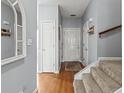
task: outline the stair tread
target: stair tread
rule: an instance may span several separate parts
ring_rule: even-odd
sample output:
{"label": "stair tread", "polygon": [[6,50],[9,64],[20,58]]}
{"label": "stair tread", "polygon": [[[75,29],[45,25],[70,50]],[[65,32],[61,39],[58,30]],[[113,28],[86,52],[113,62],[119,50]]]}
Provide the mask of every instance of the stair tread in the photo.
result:
{"label": "stair tread", "polygon": [[86,93],[85,90],[84,85],[82,81],[83,80],[75,80],[74,85],[74,90],[75,92],[73,93]]}
{"label": "stair tread", "polygon": [[86,73],[88,74],[83,75],[82,81],[83,80],[86,93],[102,93],[102,91],[97,84],[93,79],[90,73]]}
{"label": "stair tread", "polygon": [[101,62],[99,63],[99,67],[108,75],[115,80],[121,85],[122,83],[122,62],[116,61],[110,61],[106,62]]}
{"label": "stair tread", "polygon": [[111,67],[112,70],[115,70],[121,72],[122,66],[122,62],[120,61],[107,61],[105,62],[101,62],[99,63],[108,67]]}
{"label": "stair tread", "polygon": [[121,87],[120,85],[111,78],[106,74],[98,67],[92,67],[91,70],[92,75],[95,80],[100,87],[104,93],[112,93],[116,90]]}

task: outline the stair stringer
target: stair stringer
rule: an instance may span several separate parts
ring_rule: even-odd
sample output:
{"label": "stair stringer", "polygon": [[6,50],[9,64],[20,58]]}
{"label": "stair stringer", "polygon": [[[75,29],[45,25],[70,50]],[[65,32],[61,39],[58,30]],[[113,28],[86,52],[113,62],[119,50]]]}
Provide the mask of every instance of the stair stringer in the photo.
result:
{"label": "stair stringer", "polygon": [[122,93],[122,87],[120,88],[113,93]]}

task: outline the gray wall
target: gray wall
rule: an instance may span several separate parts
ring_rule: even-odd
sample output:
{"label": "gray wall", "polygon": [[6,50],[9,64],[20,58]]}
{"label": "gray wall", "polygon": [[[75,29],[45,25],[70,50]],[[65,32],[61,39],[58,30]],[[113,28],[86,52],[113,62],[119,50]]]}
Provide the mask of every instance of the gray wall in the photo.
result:
{"label": "gray wall", "polygon": [[23,6],[26,14],[26,27],[27,39],[30,38],[32,38],[33,42],[32,46],[28,47],[27,48],[27,57],[25,59],[19,60],[13,63],[3,66],[2,67],[2,77],[1,75],[2,91],[0,92],[5,93],[19,93],[20,90],[24,89],[24,93],[32,93],[36,87],[36,57],[37,57],[36,50],[37,49],[36,44],[37,46],[36,41],[36,39],[37,19],[36,20],[37,14],[37,4],[36,0],[21,0]]}
{"label": "gray wall", "polygon": [[121,0],[91,0],[82,18],[84,24],[89,18],[92,18],[95,25],[95,33],[91,35],[90,34],[88,39],[89,43],[89,63],[93,62],[93,61],[97,60],[98,57],[120,57],[122,53],[121,41],[121,37],[122,33],[121,34],[121,29],[117,29],[116,31],[106,34],[104,38],[102,38],[102,39],[98,37],[98,33],[112,27],[117,26],[121,24]]}
{"label": "gray wall", "polygon": [[105,57],[110,57],[108,56],[115,57],[121,57],[122,55],[122,34],[121,30],[123,29],[119,28],[115,30],[113,31],[115,32],[109,32],[109,33],[104,36],[106,37],[101,38],[103,39],[99,38],[98,48],[99,46],[98,51],[99,57],[102,57],[100,56]]}
{"label": "gray wall", "polygon": [[[40,4],[42,5],[39,5],[38,10],[38,21],[39,19],[38,24],[39,29],[40,27],[40,21],[45,20],[55,20],[55,29],[56,27],[55,31],[56,29],[55,33],[56,31],[55,35],[56,34],[55,38],[56,42],[55,40],[56,44],[56,47],[55,50],[56,48],[55,52],[56,50],[55,55],[56,62],[55,66],[56,68],[55,69],[57,73],[59,70],[59,60],[60,62],[59,57],[59,48],[58,33],[58,28],[61,21],[61,19],[59,22],[59,14],[58,5],[53,4],[55,5],[46,5],[48,4],[44,5]],[[38,65],[38,71],[40,71],[41,62],[39,62]]]}
{"label": "gray wall", "polygon": [[[112,27],[116,26],[121,25],[121,0],[98,0],[97,4],[98,6],[98,32],[100,32]],[[122,47],[121,40],[122,42],[121,38],[122,40],[121,36],[122,38],[121,34],[122,35],[121,29],[117,29],[113,32],[108,33],[101,39],[100,37],[98,40],[98,53],[99,57],[103,56],[104,57],[110,57],[108,56],[117,57],[121,57],[122,53],[122,49],[121,45]]]}
{"label": "gray wall", "polygon": [[88,54],[88,60],[89,60],[88,64],[91,64],[89,63],[93,62],[97,60],[97,0],[91,0],[87,8],[86,9],[82,18],[82,23],[83,21],[82,27],[83,25],[83,24],[89,20],[91,18],[92,18],[95,25],[95,29],[96,29],[94,33],[95,34],[89,34],[88,43],[88,51],[89,49]]}
{"label": "gray wall", "polygon": [[79,18],[62,18],[62,24],[63,28],[81,28],[81,19]]}
{"label": "gray wall", "polygon": [[[14,22],[15,24],[14,19],[14,13],[13,9],[9,6],[3,3],[1,3],[1,27],[5,29],[10,29],[11,31],[11,36],[10,37],[8,36],[2,36],[1,39],[1,58],[3,59],[15,56],[15,45],[14,40],[15,42],[14,37]],[[9,22],[9,25],[6,25],[2,22],[7,21]]]}

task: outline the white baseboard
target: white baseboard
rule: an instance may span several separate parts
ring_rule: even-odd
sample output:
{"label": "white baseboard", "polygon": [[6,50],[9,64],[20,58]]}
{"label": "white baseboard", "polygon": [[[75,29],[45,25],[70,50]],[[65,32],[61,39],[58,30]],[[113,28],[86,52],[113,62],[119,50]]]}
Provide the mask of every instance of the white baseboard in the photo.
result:
{"label": "white baseboard", "polygon": [[36,87],[35,90],[34,89],[33,93],[38,93],[38,91]]}
{"label": "white baseboard", "polygon": [[81,62],[85,67],[87,65],[84,61],[80,60],[78,61]]}
{"label": "white baseboard", "polygon": [[54,73],[59,74],[59,71],[55,71]]}
{"label": "white baseboard", "polygon": [[87,64],[83,61],[81,59],[79,60],[64,60],[61,62],[66,62],[71,61],[69,62],[74,61],[78,61],[82,63],[82,64],[86,66]]}
{"label": "white baseboard", "polygon": [[80,59],[76,59],[78,60],[64,60],[61,62],[69,62],[76,61],[80,61]]}

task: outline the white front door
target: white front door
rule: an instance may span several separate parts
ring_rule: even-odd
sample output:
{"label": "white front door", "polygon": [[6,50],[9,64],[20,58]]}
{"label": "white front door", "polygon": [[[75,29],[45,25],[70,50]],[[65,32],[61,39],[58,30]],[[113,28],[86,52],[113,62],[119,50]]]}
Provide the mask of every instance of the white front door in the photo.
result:
{"label": "white front door", "polygon": [[88,64],[88,35],[87,26],[88,25],[84,24],[83,29],[83,60],[85,64]]}
{"label": "white front door", "polygon": [[81,51],[80,47],[81,49],[80,44],[80,34],[81,30],[78,28],[64,28],[63,39],[63,60],[66,61],[76,61],[80,60],[80,49]]}
{"label": "white front door", "polygon": [[41,61],[41,68],[42,72],[54,72],[55,70],[55,65],[54,67],[55,63],[54,65],[55,61],[55,26],[54,21],[42,21],[40,27],[41,25],[40,29],[41,27],[39,35],[40,38],[39,41],[40,45],[39,43],[39,48],[41,52],[41,56],[37,56],[42,60],[38,60]]}

